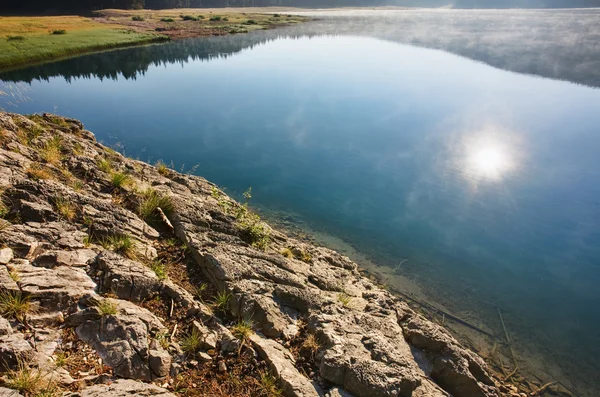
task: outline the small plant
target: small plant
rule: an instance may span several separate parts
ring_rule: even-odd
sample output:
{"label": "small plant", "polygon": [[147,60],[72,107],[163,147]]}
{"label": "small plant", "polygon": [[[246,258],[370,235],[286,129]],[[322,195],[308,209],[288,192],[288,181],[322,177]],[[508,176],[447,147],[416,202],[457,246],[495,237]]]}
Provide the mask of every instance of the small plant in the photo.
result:
{"label": "small plant", "polygon": [[289,258],[293,258],[294,256],[294,255],[291,249],[286,247],[287,248],[283,248],[280,252],[284,257]]}
{"label": "small plant", "polygon": [[259,384],[263,394],[268,397],[282,397],[283,393],[282,389],[278,387],[277,381],[273,376],[266,372],[262,372],[260,375]]}
{"label": "small plant", "polygon": [[312,260],[312,256],[307,252],[303,250],[299,252],[299,259],[303,261],[308,263],[309,262]]}
{"label": "small plant", "polygon": [[10,269],[8,273],[9,273],[9,277],[16,283],[20,281],[20,277],[17,271]]}
{"label": "small plant", "polygon": [[62,196],[58,196],[54,198],[53,203],[58,213],[64,218],[70,221],[74,219],[76,215],[76,209],[74,204],[70,201]]}
{"label": "small plant", "polygon": [[337,297],[338,299],[338,301],[340,301],[344,307],[348,307],[350,304],[353,298],[345,293],[339,293]]}
{"label": "small plant", "polygon": [[201,19],[205,19],[205,16],[201,15],[197,15],[199,16],[196,18]]}
{"label": "small plant", "polygon": [[24,362],[20,360],[18,363],[18,369],[9,371],[6,384],[9,388],[14,389],[26,396],[37,396],[43,390],[49,386],[47,381],[40,370],[32,368]]}
{"label": "small plant", "polygon": [[160,21],[162,22],[169,23],[174,22],[174,19],[172,18],[161,18]]}
{"label": "small plant", "polygon": [[241,320],[233,326],[231,331],[233,335],[244,343],[248,342],[248,339],[253,332],[252,328],[253,326],[252,322],[248,320]]}
{"label": "small plant", "polygon": [[141,201],[138,207],[138,215],[147,222],[152,223],[160,220],[156,209],[160,208],[166,216],[171,215],[175,210],[174,204],[170,196],[163,195],[152,189],[148,189],[142,194]]}
{"label": "small plant", "polygon": [[169,171],[169,169],[165,163],[160,160],[156,162],[155,166],[160,174],[164,176],[168,175]]}
{"label": "small plant", "polygon": [[0,218],[2,218],[6,217],[9,213],[10,211],[8,207],[2,200],[2,196],[4,192],[0,192]]}
{"label": "small plant", "polygon": [[216,199],[218,200],[220,198],[221,194],[216,186],[212,186],[211,191],[211,196]]}
{"label": "small plant", "polygon": [[64,29],[56,29],[51,32],[52,35],[63,35],[67,33],[68,32]]}
{"label": "small plant", "polygon": [[238,221],[238,226],[242,232],[243,238],[253,246],[262,250],[266,250],[270,242],[270,230],[260,219],[259,215],[248,212],[242,219]]}
{"label": "small plant", "polygon": [[277,14],[277,13],[272,16],[275,18],[279,18],[280,16],[280,14]]}
{"label": "small plant", "polygon": [[204,302],[204,294],[207,292],[208,288],[208,284],[206,283],[200,283],[196,288],[194,292],[194,294],[198,300],[199,299],[202,302]]}
{"label": "small plant", "polygon": [[112,164],[109,159],[101,158],[97,163],[98,168],[103,172],[108,173],[112,172]]}
{"label": "small plant", "polygon": [[132,19],[132,21],[145,21],[145,19],[141,16],[134,16],[130,19]]}
{"label": "small plant", "polygon": [[168,266],[160,261],[161,260],[155,260],[150,264],[150,268],[154,271],[159,280],[164,280],[168,278],[167,270]]}
{"label": "small plant", "polygon": [[26,315],[32,311],[32,305],[29,297],[24,295],[20,291],[14,292],[8,291],[0,292],[0,312],[4,315],[10,318],[13,318],[21,322],[25,321]]}
{"label": "small plant", "polygon": [[42,169],[40,165],[37,164],[30,166],[27,171],[27,175],[32,179],[37,181],[41,180],[54,179],[54,175],[53,174],[50,170],[43,168]]}
{"label": "small plant", "polygon": [[317,338],[314,334],[310,333],[309,333],[306,338],[303,342],[301,348],[306,350],[308,351],[314,356],[321,346]]}
{"label": "small plant", "polygon": [[71,186],[74,191],[79,192],[83,190],[84,188],[84,184],[79,179],[75,179],[72,183]]}
{"label": "small plant", "polygon": [[223,19],[222,17],[222,21],[226,21],[225,22],[229,21],[228,18],[224,17]]}
{"label": "small plant", "polygon": [[102,316],[106,316],[115,315],[117,314],[118,310],[117,304],[113,301],[108,299],[102,299],[97,302],[95,306],[97,307],[99,312]]}
{"label": "small plant", "polygon": [[113,187],[117,189],[122,188],[126,186],[131,183],[131,178],[128,174],[121,172],[113,172],[111,175],[111,183]]}
{"label": "small plant", "polygon": [[248,25],[254,25],[258,23],[255,20],[251,19],[248,20],[244,23]]}
{"label": "small plant", "polygon": [[170,336],[169,332],[165,332],[163,333],[157,333],[155,337],[155,338],[159,343],[163,349],[167,350],[169,348],[170,344]]}
{"label": "small plant", "polygon": [[99,243],[106,249],[111,249],[115,252],[124,256],[131,259],[135,259],[135,244],[132,238],[125,234],[117,234],[101,239],[100,238]]}
{"label": "small plant", "polygon": [[227,313],[229,310],[229,304],[231,297],[231,295],[226,291],[221,291],[223,292],[218,292],[215,298],[213,305],[216,311],[224,313]]}
{"label": "small plant", "polygon": [[68,357],[67,353],[63,352],[57,352],[54,357],[54,364],[58,367],[63,367],[67,365],[68,361]]}
{"label": "small plant", "polygon": [[60,136],[56,135],[48,141],[46,141],[40,150],[40,152],[42,159],[51,164],[55,165],[59,164],[62,160],[62,140]]}
{"label": "small plant", "polygon": [[185,353],[190,354],[195,354],[199,350],[203,343],[203,337],[201,333],[194,327],[192,327],[191,331],[185,335],[181,338],[180,346]]}
{"label": "small plant", "polygon": [[7,41],[21,41],[25,40],[25,37],[21,35],[8,35],[7,37]]}
{"label": "small plant", "polygon": [[214,16],[210,18],[209,21],[221,21],[222,17],[220,16]]}
{"label": "small plant", "polygon": [[198,21],[198,18],[195,17],[190,15],[184,15],[180,17],[185,21]]}

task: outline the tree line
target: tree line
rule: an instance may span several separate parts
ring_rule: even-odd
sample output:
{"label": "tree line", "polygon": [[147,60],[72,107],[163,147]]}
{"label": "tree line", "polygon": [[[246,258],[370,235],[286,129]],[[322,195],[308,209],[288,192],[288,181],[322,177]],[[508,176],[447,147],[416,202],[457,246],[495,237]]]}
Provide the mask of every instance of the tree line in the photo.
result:
{"label": "tree line", "polygon": [[451,4],[457,8],[562,8],[585,7],[600,7],[600,0],[20,0],[18,1],[0,1],[0,11],[41,12],[86,11],[110,8],[133,9],[161,9],[184,8],[221,7],[236,7],[289,6],[313,8],[324,7],[392,5],[404,6],[437,7]]}

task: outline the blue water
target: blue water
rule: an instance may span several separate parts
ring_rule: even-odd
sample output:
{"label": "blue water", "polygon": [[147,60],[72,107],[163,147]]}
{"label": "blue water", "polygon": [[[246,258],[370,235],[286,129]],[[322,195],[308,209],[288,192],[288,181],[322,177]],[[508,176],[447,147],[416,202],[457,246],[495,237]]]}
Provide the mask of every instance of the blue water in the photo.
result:
{"label": "blue water", "polygon": [[[516,341],[551,346],[550,359],[563,366],[564,381],[595,386],[594,375],[600,371],[600,289],[600,89],[505,71],[441,51],[419,48],[369,37],[347,36],[279,37],[269,40],[240,36],[194,40],[141,49],[124,50],[46,65],[6,76],[2,89],[16,96],[0,97],[0,108],[21,113],[54,112],[79,119],[102,141],[120,148],[129,156],[152,161],[160,159],[186,171],[197,164],[195,172],[237,194],[252,185],[255,204],[267,209],[293,212],[311,227],[341,238],[382,265],[394,266],[407,258],[400,271],[420,285],[432,298],[443,296],[443,304],[457,311],[470,310],[497,331],[496,307],[501,309]],[[31,83],[11,83],[7,80],[32,79]]]}

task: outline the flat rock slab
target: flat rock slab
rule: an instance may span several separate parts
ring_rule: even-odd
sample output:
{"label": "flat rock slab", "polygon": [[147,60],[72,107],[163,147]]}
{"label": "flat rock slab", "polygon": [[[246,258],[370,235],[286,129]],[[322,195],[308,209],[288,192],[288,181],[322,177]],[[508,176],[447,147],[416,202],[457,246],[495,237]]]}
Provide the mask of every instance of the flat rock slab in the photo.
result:
{"label": "flat rock slab", "polygon": [[289,351],[280,344],[273,340],[264,337],[258,334],[254,334],[250,336],[250,340],[261,356],[268,364],[271,370],[280,381],[286,396],[291,397],[319,397],[323,395],[322,391],[308,379],[301,374],[295,366],[293,357]]}
{"label": "flat rock slab", "polygon": [[139,396],[146,397],[176,397],[176,395],[169,392],[165,389],[154,385],[132,380],[120,379],[108,385],[96,385],[86,388],[79,392],[66,394],[62,397],[128,397]]}

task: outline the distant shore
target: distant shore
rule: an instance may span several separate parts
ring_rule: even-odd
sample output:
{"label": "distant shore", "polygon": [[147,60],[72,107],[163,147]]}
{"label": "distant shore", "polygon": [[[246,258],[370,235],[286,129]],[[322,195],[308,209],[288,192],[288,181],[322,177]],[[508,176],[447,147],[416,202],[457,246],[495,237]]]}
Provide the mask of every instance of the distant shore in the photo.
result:
{"label": "distant shore", "polygon": [[0,71],[4,71],[75,56],[117,48],[134,46],[184,38],[246,33],[255,30],[268,29],[303,22],[308,18],[286,14],[280,14],[269,8],[255,8],[246,10],[245,9],[182,9],[160,10],[121,10],[111,9],[99,11],[91,18],[80,16],[0,16]]}

